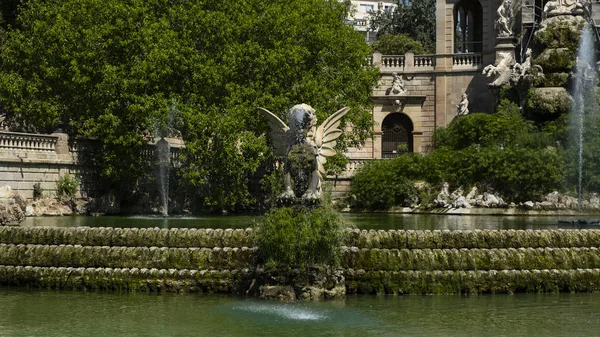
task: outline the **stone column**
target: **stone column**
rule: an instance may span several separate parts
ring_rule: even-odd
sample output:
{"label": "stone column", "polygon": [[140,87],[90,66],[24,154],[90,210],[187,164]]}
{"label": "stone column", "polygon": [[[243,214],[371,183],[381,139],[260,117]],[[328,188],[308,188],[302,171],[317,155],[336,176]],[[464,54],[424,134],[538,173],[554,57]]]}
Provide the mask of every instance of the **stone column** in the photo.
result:
{"label": "stone column", "polygon": [[409,72],[414,70],[414,53],[411,51],[409,51],[405,53],[405,57],[404,70],[405,72]]}
{"label": "stone column", "polygon": [[65,133],[60,132],[56,132],[51,134],[53,136],[58,137],[58,139],[55,147],[55,151],[59,160],[68,160],[70,159],[70,155],[68,143],[69,136]]}
{"label": "stone column", "polygon": [[372,56],[372,62],[374,66],[379,66],[381,63],[382,55],[379,51],[375,51]]}

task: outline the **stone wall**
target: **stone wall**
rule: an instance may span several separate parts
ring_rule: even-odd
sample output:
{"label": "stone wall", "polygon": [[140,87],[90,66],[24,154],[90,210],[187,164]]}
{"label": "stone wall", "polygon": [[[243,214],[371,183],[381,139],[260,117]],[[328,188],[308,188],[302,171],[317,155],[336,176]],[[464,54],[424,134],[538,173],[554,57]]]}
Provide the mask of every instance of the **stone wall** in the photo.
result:
{"label": "stone wall", "polygon": [[[56,182],[63,176],[68,174],[74,176],[79,183],[76,198],[96,196],[99,182],[94,179],[94,168],[86,165],[81,159],[85,156],[92,156],[97,146],[94,141],[84,141],[70,140],[67,134],[61,133],[56,133],[48,135],[8,132],[0,131],[0,187],[6,185],[10,186],[13,192],[29,199],[33,198],[34,184],[39,183],[43,191],[43,195],[53,197],[56,193]],[[166,138],[170,146],[171,165],[179,165],[180,150],[184,145],[182,139]],[[154,160],[154,149],[155,143],[149,143],[142,153],[144,159],[150,161]]]}
{"label": "stone wall", "polygon": [[[421,231],[417,230],[383,231],[347,230],[341,253],[341,267],[335,272],[344,278],[347,293],[386,293],[390,294],[551,292],[600,291],[600,230],[525,230]],[[215,292],[246,294],[253,286],[256,279],[264,278],[264,271],[257,267],[257,248],[253,246],[252,230],[171,229],[95,228],[0,227],[0,285],[10,285],[60,289],[95,289],[141,291]]]}
{"label": "stone wall", "polygon": [[[15,193],[27,198],[33,198],[33,185],[39,182],[46,195],[54,195],[56,190],[56,181],[61,177],[67,174],[75,175],[80,181],[85,180],[82,174],[82,168],[77,165],[75,152],[69,151],[68,138],[66,134],[58,133],[47,135],[30,134],[9,132],[0,132],[0,186],[9,185]],[[78,196],[86,195],[88,191],[85,187],[78,191]]]}

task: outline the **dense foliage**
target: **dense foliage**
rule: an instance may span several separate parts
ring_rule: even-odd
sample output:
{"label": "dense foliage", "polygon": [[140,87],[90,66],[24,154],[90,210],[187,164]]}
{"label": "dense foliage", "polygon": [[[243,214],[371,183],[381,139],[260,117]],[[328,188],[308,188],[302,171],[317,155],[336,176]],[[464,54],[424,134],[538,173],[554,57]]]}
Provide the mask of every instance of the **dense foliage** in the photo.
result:
{"label": "dense foliage", "polygon": [[425,53],[425,51],[421,43],[412,39],[411,37],[405,34],[384,34],[377,39],[372,45],[373,50],[378,51],[384,55],[403,55],[410,50],[417,55],[421,55]]}
{"label": "dense foliage", "polygon": [[387,11],[383,10],[373,13],[371,23],[371,29],[377,31],[378,37],[387,34],[404,34],[421,43],[427,53],[435,53],[435,31],[436,27],[435,12],[435,0],[417,0],[409,1],[408,4],[400,0],[394,0],[395,7],[393,11]]}
{"label": "dense foliage", "polygon": [[289,267],[304,267],[322,264],[333,266],[339,265],[339,248],[342,242],[342,233],[343,223],[339,214],[329,204],[313,208],[299,207],[290,207],[274,208],[261,219],[255,228],[255,236],[261,260],[268,267],[274,268]]}
{"label": "dense foliage", "polygon": [[557,146],[551,125],[541,130],[521,115],[517,106],[505,100],[499,105],[498,112],[494,114],[474,113],[457,119],[446,128],[437,129],[435,137],[436,149],[427,155],[408,154],[391,160],[378,161],[368,165],[355,176],[351,189],[351,202],[356,208],[377,209],[386,209],[395,205],[411,205],[417,198],[422,201],[429,196],[414,187],[416,181],[426,181],[432,188],[428,193],[439,191],[442,183],[447,181],[453,189],[461,186],[465,189],[476,186],[484,190],[494,191],[509,201],[539,200],[544,193],[564,188],[567,169],[565,165],[565,150]]}
{"label": "dense foliage", "polygon": [[317,109],[319,121],[343,106],[353,108],[343,122],[353,124],[353,131],[339,141],[340,149],[360,143],[370,136],[372,118],[368,110],[370,93],[378,77],[377,70],[364,64],[371,51],[359,33],[344,24],[348,8],[344,2],[318,0],[250,1],[118,0],[48,0],[28,2],[20,6],[15,27],[7,27],[6,40],[0,48],[0,104],[11,114],[11,118],[42,132],[54,131],[58,121],[62,121],[71,135],[97,139],[101,144],[98,158],[94,158],[109,189],[133,190],[142,169],[141,148],[149,138],[165,134],[156,130],[178,130],[187,143],[182,175],[196,190],[199,207],[217,209],[252,203],[254,199],[247,187],[248,178],[272,159],[265,134],[268,123],[254,110],[260,105],[284,117],[285,110],[303,101]]}

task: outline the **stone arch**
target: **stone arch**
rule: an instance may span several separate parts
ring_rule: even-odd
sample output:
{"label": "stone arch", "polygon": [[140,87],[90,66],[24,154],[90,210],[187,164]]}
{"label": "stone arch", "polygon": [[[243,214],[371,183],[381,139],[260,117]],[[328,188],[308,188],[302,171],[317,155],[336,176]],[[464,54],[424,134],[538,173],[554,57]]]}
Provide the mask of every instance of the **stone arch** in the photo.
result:
{"label": "stone arch", "polygon": [[454,7],[454,52],[457,53],[463,52],[465,53],[482,52],[483,34],[483,12],[481,4],[476,0],[460,0]]}
{"label": "stone arch", "polygon": [[382,158],[393,158],[408,152],[414,152],[414,143],[413,134],[414,128],[413,123],[409,116],[403,113],[391,113],[385,117],[381,125],[381,154]]}

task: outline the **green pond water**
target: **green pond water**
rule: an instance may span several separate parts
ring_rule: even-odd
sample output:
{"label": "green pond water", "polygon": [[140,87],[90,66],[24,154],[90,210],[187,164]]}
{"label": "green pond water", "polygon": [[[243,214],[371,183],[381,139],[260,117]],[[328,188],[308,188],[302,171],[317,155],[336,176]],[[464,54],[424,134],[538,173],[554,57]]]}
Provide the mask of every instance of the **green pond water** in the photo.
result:
{"label": "green pond water", "polygon": [[0,288],[0,336],[276,336],[597,336],[600,332],[600,294],[501,295],[473,296],[407,296],[391,297],[357,296],[338,301],[307,303],[284,303],[211,295],[173,295],[49,291],[8,288]]}
{"label": "green pond water", "polygon": [[[493,229],[549,229],[566,228],[570,229],[585,228],[600,228],[598,224],[590,224],[586,225],[557,223],[560,221],[575,221],[581,217],[589,222],[599,220],[600,216],[591,217],[557,216],[492,216],[470,215],[437,215],[415,214],[350,214],[346,213],[341,215],[347,225],[361,229],[426,229],[431,230],[438,229],[442,230]],[[21,225],[26,226],[48,226],[71,227],[76,226],[103,227],[131,227],[146,228],[150,227],[169,228],[246,228],[252,225],[256,217],[250,216],[212,216],[174,217],[162,218],[147,216],[104,216],[100,217],[80,216],[60,216],[58,217],[27,217]]]}
{"label": "green pond water", "polygon": [[[197,294],[178,295],[137,293],[48,291],[22,288],[0,287],[0,336],[350,336],[600,336],[600,294],[530,294],[461,296],[350,296],[346,300],[309,303],[282,303],[219,295]],[[348,226],[364,229],[517,229],[600,228],[596,225],[559,224],[558,220],[576,220],[576,217],[457,216],[439,215],[364,214],[342,214]],[[190,217],[186,218],[120,217],[95,217],[73,216],[27,218],[22,226],[82,226],[186,228],[244,228],[250,226],[255,218],[250,216]],[[597,219],[587,217],[588,222]]]}

